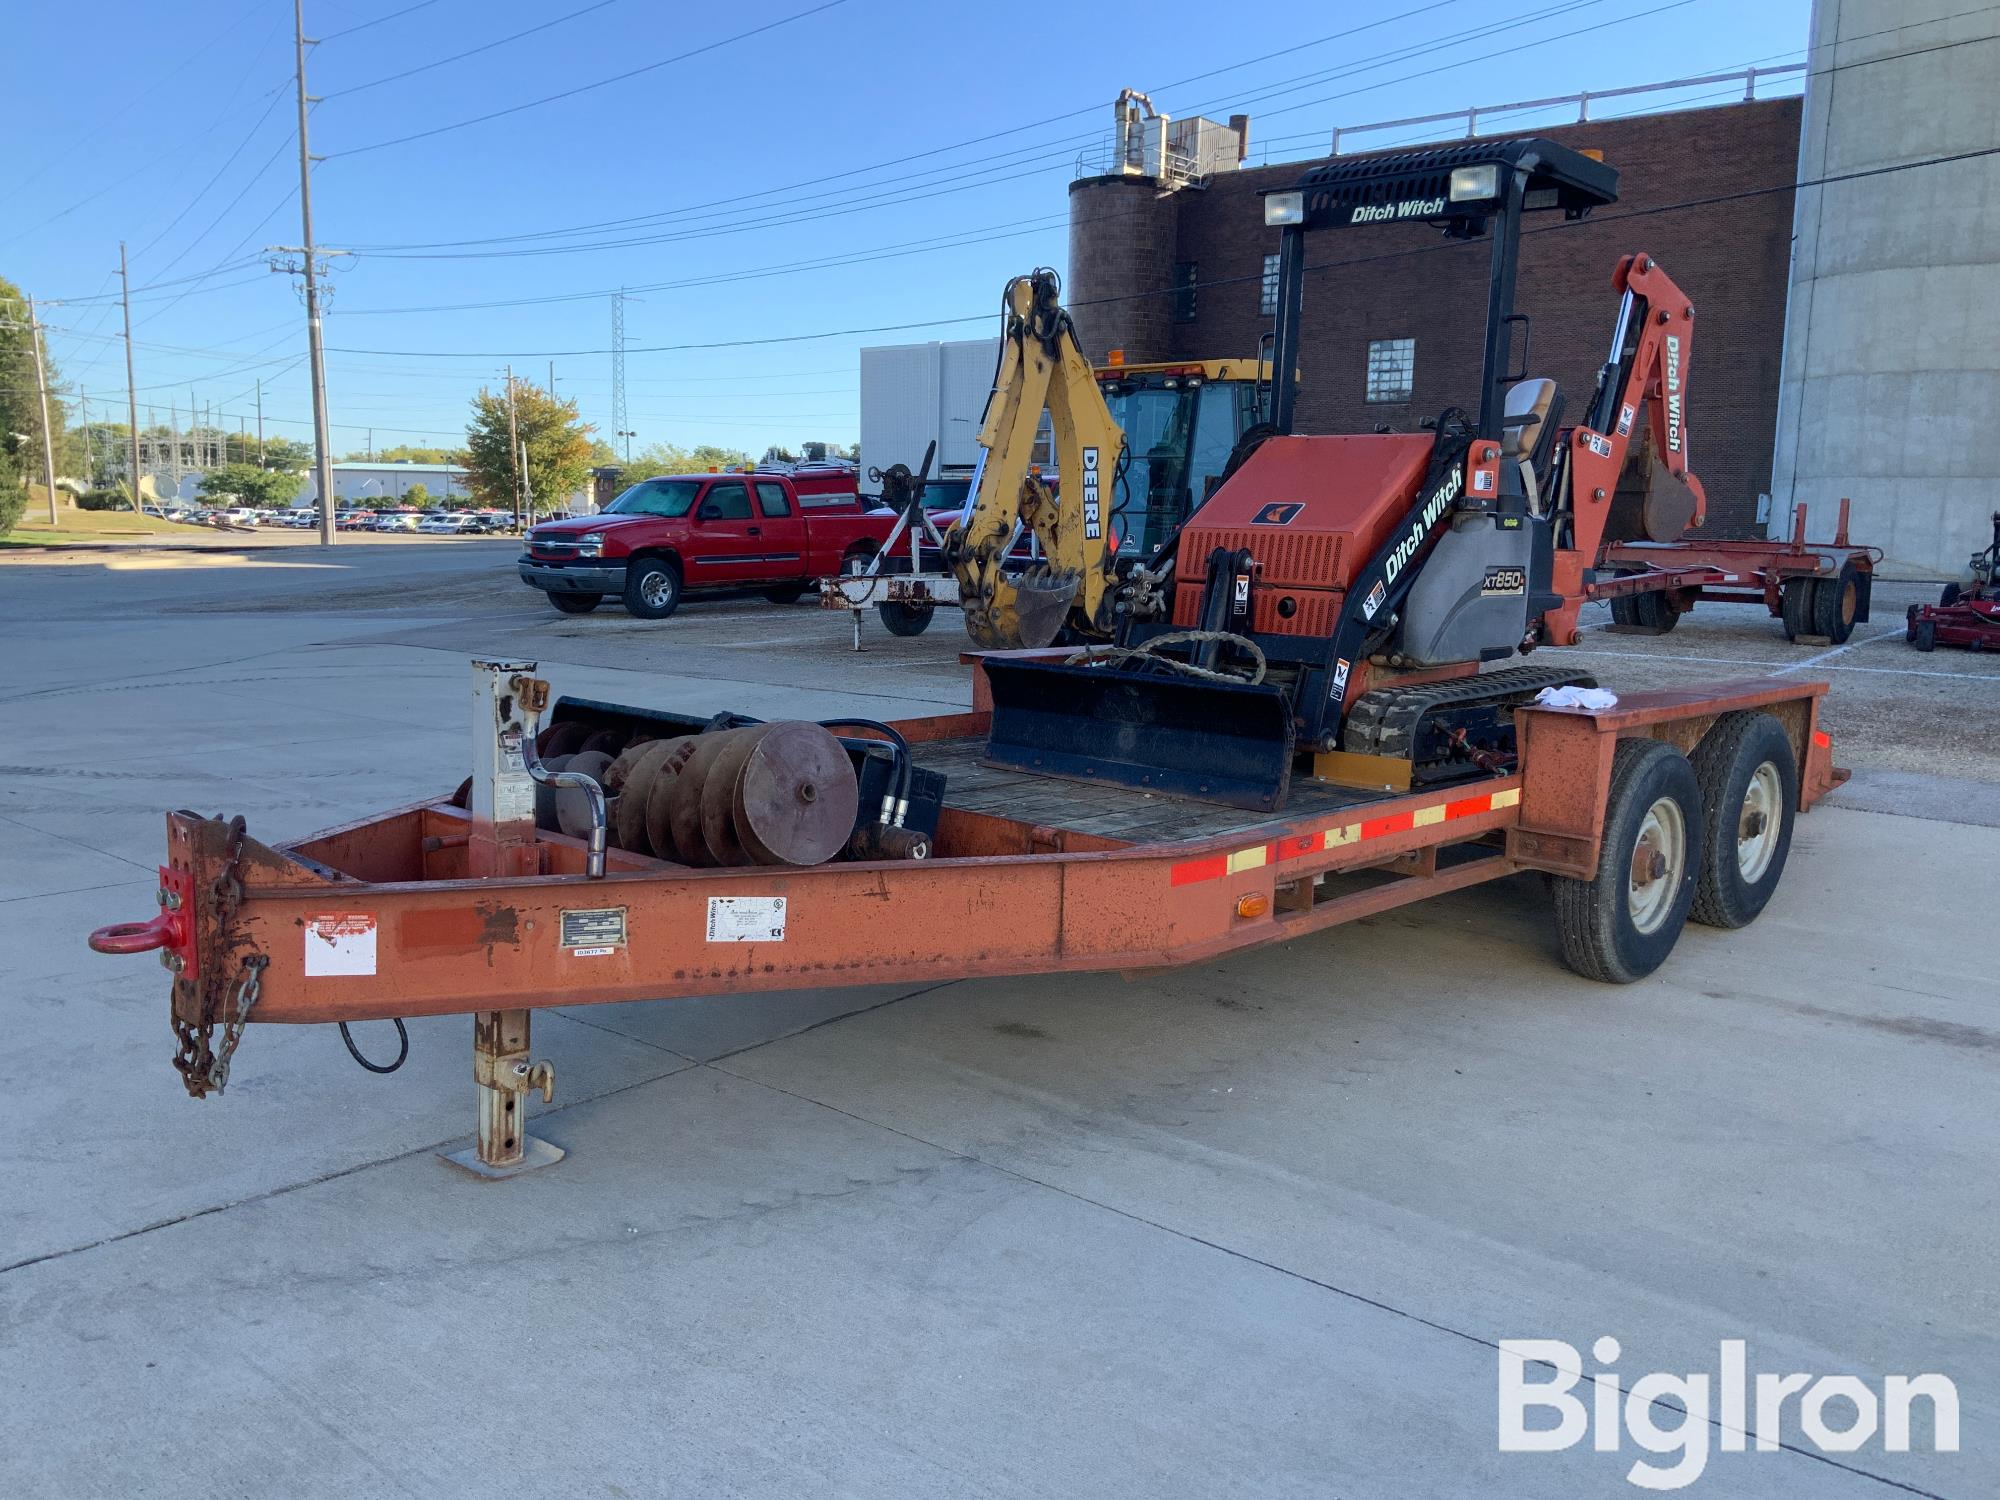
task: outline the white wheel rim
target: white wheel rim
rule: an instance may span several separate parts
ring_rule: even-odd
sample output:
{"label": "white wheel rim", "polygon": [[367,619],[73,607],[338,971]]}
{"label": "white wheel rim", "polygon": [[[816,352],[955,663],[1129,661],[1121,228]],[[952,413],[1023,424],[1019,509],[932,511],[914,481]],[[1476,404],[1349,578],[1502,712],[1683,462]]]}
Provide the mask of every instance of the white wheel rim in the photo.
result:
{"label": "white wheel rim", "polygon": [[1660,797],[1649,807],[1639,831],[1628,876],[1628,910],[1638,933],[1649,935],[1661,928],[1675,904],[1685,870],[1687,842],[1685,821],[1679,804],[1670,797]]}
{"label": "white wheel rim", "polygon": [[1745,882],[1754,884],[1764,876],[1775,857],[1782,821],[1782,785],[1776,766],[1768,760],[1759,764],[1748,783],[1739,815],[1737,833],[1737,859],[1740,875]]}
{"label": "white wheel rim", "polygon": [[659,607],[665,604],[670,596],[669,580],[663,573],[650,573],[642,583],[642,595],[646,603],[651,607]]}

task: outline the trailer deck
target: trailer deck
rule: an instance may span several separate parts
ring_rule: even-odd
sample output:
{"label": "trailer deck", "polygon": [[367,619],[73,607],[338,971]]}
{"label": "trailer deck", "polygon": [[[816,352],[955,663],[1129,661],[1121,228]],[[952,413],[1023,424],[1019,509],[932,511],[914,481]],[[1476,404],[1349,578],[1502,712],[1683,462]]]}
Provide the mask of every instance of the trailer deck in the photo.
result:
{"label": "trailer deck", "polygon": [[[541,1006],[1087,970],[1135,972],[1204,961],[1530,869],[1583,881],[1624,860],[1636,885],[1650,878],[1636,853],[1604,842],[1619,744],[1649,738],[1690,753],[1724,717],[1771,716],[1803,810],[1841,779],[1817,716],[1825,684],[1766,679],[1631,695],[1604,712],[1535,707],[1517,711],[1518,765],[1413,792],[1369,791],[1298,776],[1280,816],[995,767],[982,760],[988,710],[897,722],[917,765],[948,778],[931,858],[699,869],[613,848],[594,879],[587,841],[542,829],[506,784],[528,779],[506,747],[534,734],[542,685],[529,663],[474,663],[475,791],[467,808],[442,797],[269,847],[235,821],[171,813],[158,917],[94,932],[100,952],[159,951],[174,977],[172,1011],[189,1092],[218,1092],[245,1027],[473,1013],[481,1111],[478,1149],[453,1159],[489,1171],[534,1164],[515,1112],[526,1090],[553,1088],[552,1068],[528,1061],[528,1014]],[[616,707],[564,699],[554,709],[603,721]],[[700,723],[631,709],[635,721]],[[977,661],[975,703],[991,702]]]}

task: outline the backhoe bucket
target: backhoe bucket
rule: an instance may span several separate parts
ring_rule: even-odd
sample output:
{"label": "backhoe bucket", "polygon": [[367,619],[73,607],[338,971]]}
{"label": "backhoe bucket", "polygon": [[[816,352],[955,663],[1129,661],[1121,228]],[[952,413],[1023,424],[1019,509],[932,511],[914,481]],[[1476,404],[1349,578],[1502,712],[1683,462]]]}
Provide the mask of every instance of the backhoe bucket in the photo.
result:
{"label": "backhoe bucket", "polygon": [[1081,582],[1075,574],[1038,569],[999,578],[991,602],[967,602],[964,611],[967,633],[976,646],[989,650],[1039,649],[1053,644],[1067,619]]}
{"label": "backhoe bucket", "polygon": [[1040,773],[1265,811],[1279,809],[1287,795],[1293,754],[1292,717],[1288,699],[1274,687],[1215,682],[1182,675],[1034,662],[988,660],[982,663],[994,704],[986,762]]}

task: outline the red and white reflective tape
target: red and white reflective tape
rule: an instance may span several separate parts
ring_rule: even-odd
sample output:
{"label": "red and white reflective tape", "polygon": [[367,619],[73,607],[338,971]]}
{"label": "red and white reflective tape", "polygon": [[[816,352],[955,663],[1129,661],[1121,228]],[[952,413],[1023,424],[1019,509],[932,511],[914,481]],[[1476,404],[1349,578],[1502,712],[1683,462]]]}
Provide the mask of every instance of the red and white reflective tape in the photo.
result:
{"label": "red and white reflective tape", "polygon": [[1277,863],[1517,805],[1520,799],[1519,787],[1348,822],[1334,823],[1320,830],[1174,864],[1170,872],[1170,884],[1175,887],[1211,880]]}

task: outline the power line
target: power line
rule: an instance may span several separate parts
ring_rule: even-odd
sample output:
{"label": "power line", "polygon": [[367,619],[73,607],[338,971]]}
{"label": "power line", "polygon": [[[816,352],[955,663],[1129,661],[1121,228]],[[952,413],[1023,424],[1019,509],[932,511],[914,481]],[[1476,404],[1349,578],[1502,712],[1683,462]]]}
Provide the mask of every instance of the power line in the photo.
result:
{"label": "power line", "polygon": [[[1653,206],[1524,230],[1524,234],[1546,233],[1737,201],[2000,155],[2000,145],[1904,163]],[[970,315],[928,319],[892,324],[724,341],[698,342],[628,348],[629,353],[656,353],[727,348],[745,348],[949,326],[990,320],[994,315],[989,311]],[[329,352],[400,358],[475,358],[479,359],[577,357],[610,352],[603,349],[517,351],[506,355],[490,352],[361,349],[341,348]],[[1471,242],[1453,242],[1307,266],[1310,272],[1460,248]],[[1187,288],[1171,286],[1113,297],[1099,298],[1071,304],[1079,308],[1172,295]],[[1237,276],[1212,279],[1196,283],[1196,290],[1262,280],[1260,271]]]}
{"label": "power line", "polygon": [[317,39],[316,42],[332,41],[397,19],[436,4],[439,0],[417,0],[417,2],[397,10],[339,30]]}
{"label": "power line", "polygon": [[771,31],[845,4],[848,0],[823,0],[820,4],[748,30],[649,64],[534,100],[432,128],[328,154],[324,159],[332,160],[379,150],[485,123],[631,79],[673,64],[694,58]]}
{"label": "power line", "polygon": [[593,4],[526,29],[467,50],[392,74],[334,91],[321,96],[322,101],[337,99],[404,79],[478,55],[579,18],[614,4],[618,0],[597,0]]}
{"label": "power line", "polygon": [[[423,242],[375,247],[356,245],[357,250],[446,248],[549,237],[636,224],[818,186],[941,155],[1097,112],[1102,105],[1090,105],[937,147],[830,174],[669,210],[557,229],[447,242]],[[1289,56],[1387,24],[1399,22],[1462,0],[1434,0],[1396,15],[1324,36],[1291,48],[1234,63],[1155,87],[1152,92],[1161,92],[1281,56]],[[998,154],[1004,156],[1049,149],[1045,144]],[[1096,138],[1095,134],[1066,137],[1062,145]],[[959,170],[961,167],[930,169],[912,176],[929,176],[933,170]]]}

